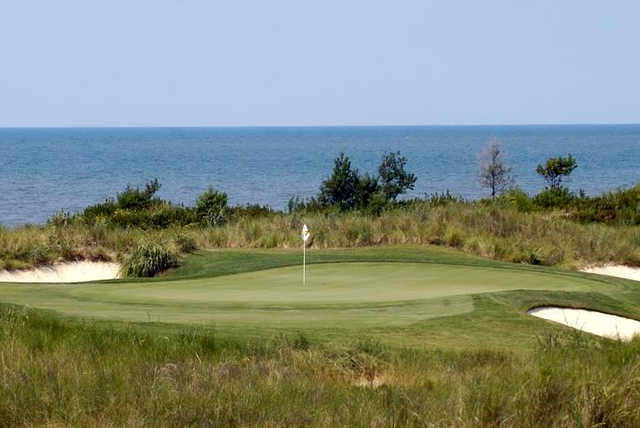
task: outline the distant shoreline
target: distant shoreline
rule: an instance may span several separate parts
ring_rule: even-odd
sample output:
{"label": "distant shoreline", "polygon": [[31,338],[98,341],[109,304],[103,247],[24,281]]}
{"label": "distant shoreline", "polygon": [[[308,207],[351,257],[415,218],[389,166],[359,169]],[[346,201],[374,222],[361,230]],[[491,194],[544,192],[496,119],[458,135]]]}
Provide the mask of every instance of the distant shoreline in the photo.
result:
{"label": "distant shoreline", "polygon": [[532,123],[486,124],[406,124],[408,125],[388,124],[375,125],[369,124],[350,124],[340,125],[336,124],[320,125],[94,125],[60,126],[51,125],[25,126],[0,126],[0,130],[23,130],[27,129],[42,130],[69,129],[73,130],[78,129],[292,129],[301,128],[305,129],[346,128],[458,128],[462,127],[467,128],[486,128],[533,127],[588,127],[627,126],[632,127],[636,126],[640,127],[640,122],[634,123],[613,123],[605,122],[583,123]]}

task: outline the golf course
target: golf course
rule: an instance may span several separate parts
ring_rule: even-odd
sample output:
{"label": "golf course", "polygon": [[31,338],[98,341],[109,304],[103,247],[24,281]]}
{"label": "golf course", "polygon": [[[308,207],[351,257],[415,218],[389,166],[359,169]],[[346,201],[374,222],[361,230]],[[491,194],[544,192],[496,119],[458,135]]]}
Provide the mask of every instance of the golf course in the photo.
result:
{"label": "golf course", "polygon": [[236,248],[197,250],[184,254],[177,266],[151,278],[129,278],[78,283],[0,283],[0,427],[29,426],[230,426],[245,427],[284,426],[521,427],[638,426],[640,416],[636,404],[640,399],[640,340],[611,340],[528,314],[531,309],[554,307],[574,308],[640,320],[640,288],[637,281],[552,267],[511,263],[465,254],[458,250],[424,245],[307,250],[306,281],[303,286],[301,249],[260,249]]}
{"label": "golf course", "polygon": [[496,262],[429,247],[390,247],[352,250],[320,250],[310,254],[306,283],[303,287],[299,250],[233,250],[201,251],[187,256],[184,265],[163,276],[145,280],[120,280],[70,284],[0,284],[2,302],[51,311],[57,316],[108,322],[151,324],[157,328],[193,325],[213,329],[220,334],[268,335],[277,332],[302,332],[321,341],[333,341],[366,335],[393,345],[422,347],[427,343],[467,349],[490,343],[515,350],[525,351],[542,331],[569,329],[526,315],[529,308],[546,305],[582,308],[640,318],[640,292],[633,281],[532,266]]}

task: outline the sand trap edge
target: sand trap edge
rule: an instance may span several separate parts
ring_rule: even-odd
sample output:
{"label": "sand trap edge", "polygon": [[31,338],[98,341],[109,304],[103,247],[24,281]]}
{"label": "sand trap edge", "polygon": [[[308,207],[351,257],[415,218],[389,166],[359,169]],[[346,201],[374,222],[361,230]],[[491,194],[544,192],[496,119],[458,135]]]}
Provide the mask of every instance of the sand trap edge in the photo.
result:
{"label": "sand trap edge", "polygon": [[637,268],[624,265],[606,264],[608,265],[594,266],[587,266],[579,270],[582,272],[616,277],[638,281],[640,282],[640,268]]}
{"label": "sand trap edge", "polygon": [[102,262],[80,261],[81,262],[58,263],[33,269],[19,270],[0,270],[0,282],[37,283],[72,283],[115,279],[119,279],[120,264],[109,262]]}
{"label": "sand trap edge", "polygon": [[603,337],[607,338],[627,341],[640,334],[640,321],[616,315],[609,314],[593,310],[551,306],[540,306],[528,310],[527,314],[550,321],[562,324],[569,327]]}

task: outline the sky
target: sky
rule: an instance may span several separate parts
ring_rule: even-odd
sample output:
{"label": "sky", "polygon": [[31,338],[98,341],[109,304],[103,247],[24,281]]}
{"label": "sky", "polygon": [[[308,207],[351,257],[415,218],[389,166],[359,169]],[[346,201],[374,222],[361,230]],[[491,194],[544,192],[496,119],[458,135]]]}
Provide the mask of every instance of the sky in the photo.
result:
{"label": "sky", "polygon": [[131,1],[7,0],[0,1],[0,127],[62,126],[315,126],[338,125],[431,125],[590,123],[640,123],[640,1],[569,0],[529,1],[327,0],[255,1],[139,0]]}

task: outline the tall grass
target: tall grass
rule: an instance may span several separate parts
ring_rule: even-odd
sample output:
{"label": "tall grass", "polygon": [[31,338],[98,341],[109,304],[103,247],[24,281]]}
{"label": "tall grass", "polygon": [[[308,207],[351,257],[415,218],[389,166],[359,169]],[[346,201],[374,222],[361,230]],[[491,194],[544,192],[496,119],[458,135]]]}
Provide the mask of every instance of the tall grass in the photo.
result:
{"label": "tall grass", "polygon": [[250,216],[239,218],[222,226],[208,228],[199,226],[144,230],[96,223],[91,225],[75,222],[64,225],[31,226],[14,229],[0,229],[0,268],[18,268],[53,262],[57,260],[92,259],[112,259],[128,254],[142,240],[161,242],[181,252],[201,248],[297,248],[300,244],[299,234],[303,222],[310,226],[312,235],[310,248],[338,248],[380,245],[428,244],[452,247],[471,254],[502,260],[521,263],[570,266],[610,262],[640,265],[640,226],[613,226],[601,224],[581,224],[570,220],[560,213],[546,212],[523,212],[509,206],[454,201],[443,204],[418,202],[384,211],[379,215],[364,214],[359,212],[337,212],[298,214],[271,213],[267,216]]}
{"label": "tall grass", "polygon": [[560,216],[547,213],[525,213],[506,207],[458,202],[439,206],[422,203],[387,211],[378,216],[366,215],[359,213],[310,214],[305,216],[281,215],[265,219],[248,219],[239,221],[221,228],[211,229],[207,234],[199,235],[197,239],[201,247],[214,247],[295,248],[299,246],[299,229],[304,222],[310,226],[312,233],[311,248],[356,247],[391,244],[427,244],[454,247],[471,254],[513,262],[549,265],[563,265],[570,266],[587,263],[615,262],[636,265],[640,264],[640,227],[608,226],[600,224],[578,224]]}
{"label": "tall grass", "polygon": [[121,270],[123,278],[132,277],[152,277],[157,274],[178,265],[177,255],[174,252],[162,245],[154,242],[143,241],[137,244],[130,254],[125,257]]}
{"label": "tall grass", "polygon": [[212,331],[194,328],[163,335],[153,334],[131,327],[119,330],[96,325],[58,321],[38,312],[6,307],[0,308],[0,427],[79,426],[128,427],[194,426],[265,427],[307,426],[316,427],[588,427],[597,426],[640,427],[640,342],[623,343],[593,339],[578,333],[565,336],[547,336],[532,344],[532,352],[514,354],[487,350],[460,352],[389,348],[368,340],[340,346],[314,344],[300,335],[278,335],[265,342],[217,339]]}

